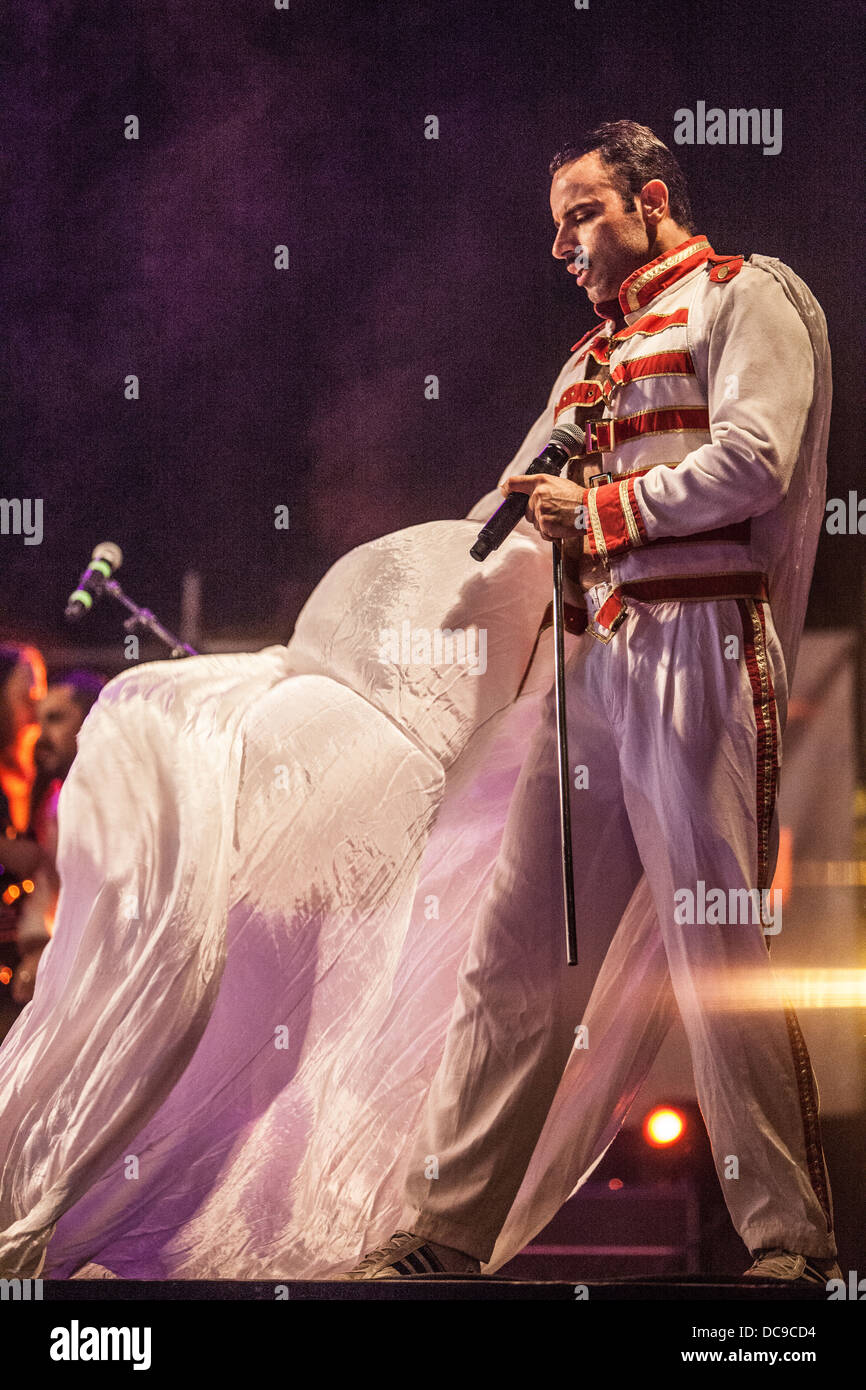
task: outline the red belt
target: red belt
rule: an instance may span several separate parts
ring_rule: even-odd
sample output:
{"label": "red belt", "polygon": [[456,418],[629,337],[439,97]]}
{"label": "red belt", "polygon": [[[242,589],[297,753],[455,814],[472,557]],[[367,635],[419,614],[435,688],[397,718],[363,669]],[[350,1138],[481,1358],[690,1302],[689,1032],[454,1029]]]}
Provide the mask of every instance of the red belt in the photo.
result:
{"label": "red belt", "polygon": [[[609,641],[626,617],[628,610],[623,600],[630,597],[643,602],[688,601],[699,601],[749,598],[760,601],[769,601],[768,575],[758,572],[728,572],[691,576],[672,576],[630,581],[617,585],[598,611],[589,631],[601,641]],[[603,637],[596,630],[597,626],[608,630],[609,636]]]}
{"label": "red belt", "polygon": [[[631,597],[646,602],[720,600],[725,599],[748,598],[760,601],[770,601],[767,574],[757,572],[731,572],[698,576],[675,576],[625,582],[615,587],[596,615],[594,622],[590,626],[587,609],[567,603],[563,604],[564,627],[568,633],[578,636],[587,631],[603,643],[609,642],[628,614],[623,598]],[[521,693],[542,633],[553,624],[553,604],[552,600],[546,608],[525,670],[515,698]],[[602,613],[611,619],[606,636],[595,630]]]}
{"label": "red belt", "polygon": [[[611,640],[594,631],[595,626],[605,627],[612,636],[624,620],[628,611],[623,600],[630,597],[644,602],[691,601],[749,598],[760,601],[769,601],[768,575],[758,572],[730,572],[691,576],[674,576],[628,581],[615,587],[596,615],[593,625],[589,626],[587,609],[564,603],[564,624],[566,631],[577,636],[588,630],[602,641]],[[546,608],[539,631],[544,631],[553,622],[553,606],[551,601]]]}

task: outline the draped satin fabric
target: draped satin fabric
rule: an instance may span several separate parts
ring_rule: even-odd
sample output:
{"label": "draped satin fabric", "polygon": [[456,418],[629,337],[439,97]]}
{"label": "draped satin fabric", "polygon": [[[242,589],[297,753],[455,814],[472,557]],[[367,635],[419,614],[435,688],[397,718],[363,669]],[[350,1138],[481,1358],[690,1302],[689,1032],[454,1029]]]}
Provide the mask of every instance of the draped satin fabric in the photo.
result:
{"label": "draped satin fabric", "polygon": [[[90,1259],[129,1277],[319,1277],[344,1265],[389,1227],[400,1204],[402,1164],[439,1059],[476,901],[492,866],[510,794],[550,671],[548,634],[520,700],[514,701],[549,593],[549,551],[527,529],[481,567],[468,556],[477,520],[414,527],[352,551],[328,573],[302,613],[290,645],[250,654],[150,663],[113,679],[81,730],[78,756],[61,795],[59,865],[63,886],[52,940],[42,960],[35,996],[0,1050],[1,1268],[44,1275],[62,1278]],[[468,659],[425,664],[425,644],[437,631],[468,637]]]}

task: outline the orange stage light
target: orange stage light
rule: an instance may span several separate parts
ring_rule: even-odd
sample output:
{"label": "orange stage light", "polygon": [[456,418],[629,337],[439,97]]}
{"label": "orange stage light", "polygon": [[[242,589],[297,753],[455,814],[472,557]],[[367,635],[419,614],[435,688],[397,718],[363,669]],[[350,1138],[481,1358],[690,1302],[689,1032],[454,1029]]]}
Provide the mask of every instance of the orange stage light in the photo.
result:
{"label": "orange stage light", "polygon": [[656,1107],[644,1118],[643,1131],[645,1141],[655,1148],[667,1147],[677,1142],[683,1136],[686,1126],[686,1119],[682,1112],[671,1107]]}

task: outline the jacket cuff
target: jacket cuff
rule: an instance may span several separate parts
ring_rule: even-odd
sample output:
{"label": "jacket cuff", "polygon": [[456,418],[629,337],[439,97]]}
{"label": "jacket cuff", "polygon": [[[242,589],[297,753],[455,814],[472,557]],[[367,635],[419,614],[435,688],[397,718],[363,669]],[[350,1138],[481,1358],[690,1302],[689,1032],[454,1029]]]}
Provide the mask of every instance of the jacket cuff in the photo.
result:
{"label": "jacket cuff", "polygon": [[634,476],[588,489],[586,500],[589,522],[587,533],[591,553],[605,560],[647,543],[647,533],[635,493],[636,480]]}

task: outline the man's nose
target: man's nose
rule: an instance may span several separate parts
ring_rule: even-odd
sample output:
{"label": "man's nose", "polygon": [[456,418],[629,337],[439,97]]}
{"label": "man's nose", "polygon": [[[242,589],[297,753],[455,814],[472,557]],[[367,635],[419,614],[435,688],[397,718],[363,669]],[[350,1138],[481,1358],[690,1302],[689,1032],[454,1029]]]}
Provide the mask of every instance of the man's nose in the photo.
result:
{"label": "man's nose", "polygon": [[571,255],[575,249],[573,242],[561,228],[557,233],[552,248],[552,255],[558,259],[565,259]]}

